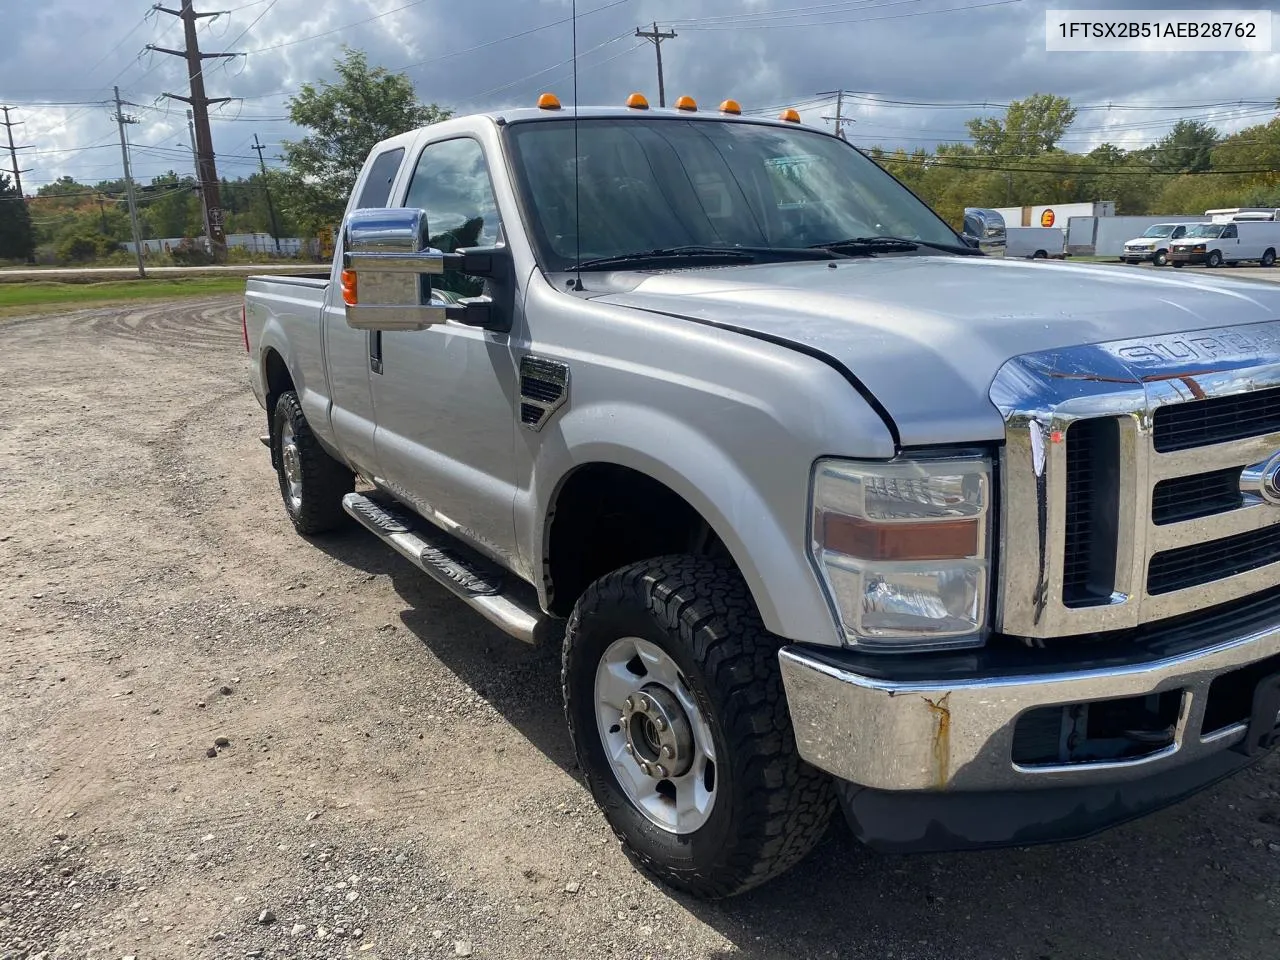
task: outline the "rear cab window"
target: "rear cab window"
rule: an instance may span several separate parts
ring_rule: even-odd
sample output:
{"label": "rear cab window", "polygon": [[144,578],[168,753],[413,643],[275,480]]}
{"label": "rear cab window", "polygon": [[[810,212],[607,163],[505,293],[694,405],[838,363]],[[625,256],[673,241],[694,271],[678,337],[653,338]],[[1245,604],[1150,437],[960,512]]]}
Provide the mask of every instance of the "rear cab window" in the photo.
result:
{"label": "rear cab window", "polygon": [[356,209],[385,207],[390,197],[393,184],[405,154],[404,148],[395,148],[379,154],[373,161],[356,203]]}

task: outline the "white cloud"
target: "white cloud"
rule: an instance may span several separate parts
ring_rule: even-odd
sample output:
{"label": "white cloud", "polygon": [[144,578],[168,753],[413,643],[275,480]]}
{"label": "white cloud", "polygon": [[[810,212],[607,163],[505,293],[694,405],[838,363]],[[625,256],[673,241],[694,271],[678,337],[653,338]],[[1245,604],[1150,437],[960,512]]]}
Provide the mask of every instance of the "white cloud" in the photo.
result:
{"label": "white cloud", "polygon": [[[1130,147],[1155,139],[1180,116],[1202,116],[1227,131],[1269,119],[1270,110],[1231,108],[1225,101],[1265,99],[1280,87],[1280,54],[1046,54],[1043,33],[1045,0],[1029,0],[947,13],[930,12],[973,5],[980,0],[603,0],[579,0],[580,100],[618,104],[634,89],[657,101],[653,46],[631,35],[641,23],[674,24],[679,37],[663,45],[669,102],[684,92],[710,107],[731,96],[750,109],[800,100],[840,87],[887,99],[976,104],[959,108],[897,105],[865,99],[846,102],[854,142],[913,148],[965,137],[964,120],[992,104],[1042,91],[1065,95],[1082,105],[1146,105],[1146,109],[1083,109],[1064,146],[1083,151],[1106,139]],[[569,15],[570,0],[470,0],[460,3],[360,0],[320,3],[315,0],[226,0],[234,12],[200,26],[204,50],[263,50],[242,60],[207,62],[208,95],[245,98],[215,111],[214,136],[222,176],[244,176],[257,166],[251,143],[255,131],[274,155],[281,139],[298,135],[285,120],[287,97],[303,81],[326,79],[343,42],[367,51],[371,63],[406,69],[423,99],[462,110],[531,104],[543,88],[571,98],[569,25],[534,29]],[[146,0],[43,0],[19,29],[0,36],[0,99],[17,107],[19,141],[39,147],[25,154],[28,190],[65,173],[90,183],[120,175],[120,156],[108,101],[117,82],[142,122],[130,128],[136,174],[143,179],[169,169],[190,170],[184,105],[159,99],[162,92],[187,93],[184,60],[159,54],[138,54],[147,43],[177,48],[182,44],[180,23],[162,13],[145,18]],[[1126,0],[1125,6],[1204,8],[1203,0]],[[803,112],[806,122],[821,125],[830,105],[812,102]],[[1225,102],[1221,107],[1169,110],[1156,105]],[[409,6],[367,23],[348,24]],[[215,2],[197,2],[197,9],[218,9]],[[96,101],[75,107],[41,104]],[[491,42],[526,30],[524,38]]]}

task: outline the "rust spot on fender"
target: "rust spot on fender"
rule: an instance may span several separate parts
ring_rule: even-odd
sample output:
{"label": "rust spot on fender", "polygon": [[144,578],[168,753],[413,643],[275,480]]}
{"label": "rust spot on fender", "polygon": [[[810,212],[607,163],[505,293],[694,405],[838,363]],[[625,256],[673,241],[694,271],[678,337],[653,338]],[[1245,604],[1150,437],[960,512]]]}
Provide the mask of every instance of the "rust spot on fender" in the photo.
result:
{"label": "rust spot on fender", "polygon": [[933,774],[934,785],[939,788],[945,787],[949,778],[950,734],[951,715],[948,704],[949,692],[936,701],[923,697],[925,703],[934,716],[936,723],[932,746]]}

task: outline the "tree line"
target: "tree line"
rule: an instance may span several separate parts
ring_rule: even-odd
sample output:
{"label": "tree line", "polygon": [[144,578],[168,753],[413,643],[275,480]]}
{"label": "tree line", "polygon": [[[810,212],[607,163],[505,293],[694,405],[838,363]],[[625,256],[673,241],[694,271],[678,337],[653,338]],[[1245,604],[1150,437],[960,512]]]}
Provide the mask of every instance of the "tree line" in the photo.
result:
{"label": "tree line", "polygon": [[[965,207],[1113,200],[1118,214],[1193,214],[1224,206],[1280,206],[1280,116],[1226,136],[1202,120],[1182,119],[1157,141],[1134,150],[1106,142],[1081,155],[1060,146],[1078,114],[1068,98],[1038,92],[1007,107],[1003,117],[978,116],[967,121],[968,140],[915,151],[869,148],[866,152],[958,228]],[[280,232],[286,236],[312,236],[338,221],[362,164],[374,145],[385,138],[452,116],[448,109],[421,101],[407,76],[369,65],[363,52],[347,49],[335,63],[336,80],[303,85],[289,103],[290,120],[305,133],[299,140],[283,142],[284,168],[220,183],[228,233],[270,232],[268,189],[278,209]],[[109,255],[131,236],[122,180],[85,184],[67,177],[43,186],[24,204],[8,178],[0,172],[0,258],[25,259],[38,249],[64,259],[92,259]],[[203,233],[199,196],[193,178],[169,171],[137,190],[144,237],[196,237]]]}

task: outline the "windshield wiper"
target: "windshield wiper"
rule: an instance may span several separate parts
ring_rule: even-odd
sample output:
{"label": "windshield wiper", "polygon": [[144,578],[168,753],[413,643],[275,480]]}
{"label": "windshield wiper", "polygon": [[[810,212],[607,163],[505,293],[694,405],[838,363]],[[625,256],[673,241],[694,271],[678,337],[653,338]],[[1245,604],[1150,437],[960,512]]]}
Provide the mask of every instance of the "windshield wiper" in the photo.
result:
{"label": "windshield wiper", "polygon": [[647,263],[664,263],[674,261],[745,263],[767,260],[786,260],[830,259],[840,255],[834,251],[821,248],[790,247],[683,245],[674,247],[588,259],[566,270],[589,270],[620,266],[637,266]]}
{"label": "windshield wiper", "polygon": [[859,237],[813,245],[813,249],[823,249],[847,253],[860,252],[873,253],[878,251],[885,252],[909,252],[922,246],[963,255],[979,255],[980,251],[970,247],[909,238],[889,236]]}

